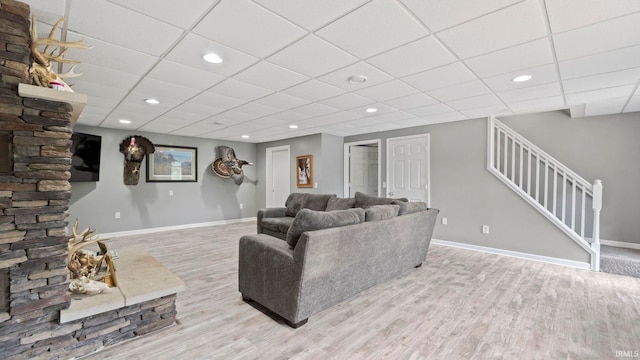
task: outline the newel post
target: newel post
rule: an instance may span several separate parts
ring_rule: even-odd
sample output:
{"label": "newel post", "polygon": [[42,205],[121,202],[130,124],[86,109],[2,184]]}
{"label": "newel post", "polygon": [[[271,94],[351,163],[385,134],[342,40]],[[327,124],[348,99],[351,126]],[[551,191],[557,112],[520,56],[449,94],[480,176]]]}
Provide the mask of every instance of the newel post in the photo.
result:
{"label": "newel post", "polygon": [[593,231],[591,247],[595,251],[595,255],[592,259],[592,270],[599,271],[600,261],[600,213],[602,206],[602,193],[603,189],[601,180],[595,179],[593,186],[593,191],[592,206],[594,214],[593,221]]}

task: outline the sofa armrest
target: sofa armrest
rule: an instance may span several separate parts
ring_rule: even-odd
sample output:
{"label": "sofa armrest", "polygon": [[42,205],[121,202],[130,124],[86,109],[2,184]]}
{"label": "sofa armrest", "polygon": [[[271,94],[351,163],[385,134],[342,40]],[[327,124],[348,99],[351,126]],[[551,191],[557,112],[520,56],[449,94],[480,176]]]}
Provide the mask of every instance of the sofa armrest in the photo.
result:
{"label": "sofa armrest", "polygon": [[258,210],[257,215],[257,234],[263,234],[262,220],[263,218],[284,217],[286,216],[286,207],[277,207],[275,208],[270,208],[262,209]]}
{"label": "sofa armrest", "polygon": [[288,244],[280,239],[264,234],[242,236],[239,242],[239,257],[238,280],[239,291],[247,298],[258,302],[286,319],[296,323],[295,315],[297,311],[297,300],[299,289],[301,267],[294,258],[293,253]]}

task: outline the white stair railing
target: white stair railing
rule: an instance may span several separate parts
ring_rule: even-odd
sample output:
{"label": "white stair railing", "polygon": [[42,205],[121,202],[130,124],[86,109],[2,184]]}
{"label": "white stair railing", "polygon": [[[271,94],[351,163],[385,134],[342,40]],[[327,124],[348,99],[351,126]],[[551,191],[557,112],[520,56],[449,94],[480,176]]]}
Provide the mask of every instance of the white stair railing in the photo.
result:
{"label": "white stair railing", "polygon": [[602,181],[596,180],[591,184],[529,141],[492,116],[488,120],[488,169],[492,173],[550,220],[591,255],[591,270],[599,271],[600,244],[599,237],[599,215],[602,204]]}

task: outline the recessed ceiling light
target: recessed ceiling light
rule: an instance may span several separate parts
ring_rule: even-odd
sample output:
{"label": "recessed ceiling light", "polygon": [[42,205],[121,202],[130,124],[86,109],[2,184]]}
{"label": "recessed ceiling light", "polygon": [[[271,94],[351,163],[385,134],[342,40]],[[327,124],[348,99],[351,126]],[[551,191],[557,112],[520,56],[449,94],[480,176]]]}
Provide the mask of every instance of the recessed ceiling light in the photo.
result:
{"label": "recessed ceiling light", "polygon": [[153,105],[161,103],[159,102],[160,101],[154,98],[147,98],[149,99],[145,99],[144,101],[149,104],[153,104]]}
{"label": "recessed ceiling light", "polygon": [[361,84],[367,81],[367,77],[363,75],[353,75],[348,78],[348,81],[353,84]]}
{"label": "recessed ceiling light", "polygon": [[297,129],[298,127],[298,125],[292,124],[288,126],[290,127],[288,128],[293,129]]}
{"label": "recessed ceiling light", "polygon": [[131,121],[129,120],[124,119],[120,119],[119,122],[123,124],[131,124]]}
{"label": "recessed ceiling light", "polygon": [[243,135],[241,136],[243,139],[247,139],[251,137],[248,135]]}
{"label": "recessed ceiling light", "polygon": [[528,81],[532,79],[532,76],[530,75],[521,75],[512,79],[513,82],[523,82]]}
{"label": "recessed ceiling light", "polygon": [[203,55],[203,59],[208,62],[211,63],[218,64],[223,62],[222,58],[218,55],[214,53],[210,53]]}
{"label": "recessed ceiling light", "polygon": [[365,111],[368,113],[373,113],[377,112],[377,109],[375,108],[367,108]]}

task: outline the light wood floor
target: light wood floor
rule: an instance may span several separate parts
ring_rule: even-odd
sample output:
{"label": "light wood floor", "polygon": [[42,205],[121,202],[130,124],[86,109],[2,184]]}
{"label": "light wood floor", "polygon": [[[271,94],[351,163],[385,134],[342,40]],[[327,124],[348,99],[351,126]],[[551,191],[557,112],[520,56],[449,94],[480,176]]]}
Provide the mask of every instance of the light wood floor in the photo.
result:
{"label": "light wood floor", "polygon": [[110,249],[132,245],[142,246],[185,281],[188,289],[177,296],[178,324],[149,335],[104,349],[85,359],[176,359],[548,359],[616,359],[640,350],[640,279],[565,267],[441,246],[432,245],[424,266],[393,280],[370,289],[349,300],[311,317],[307,324],[295,330],[241,300],[237,287],[238,239],[242,234],[255,233],[255,223],[251,222],[110,239]]}

